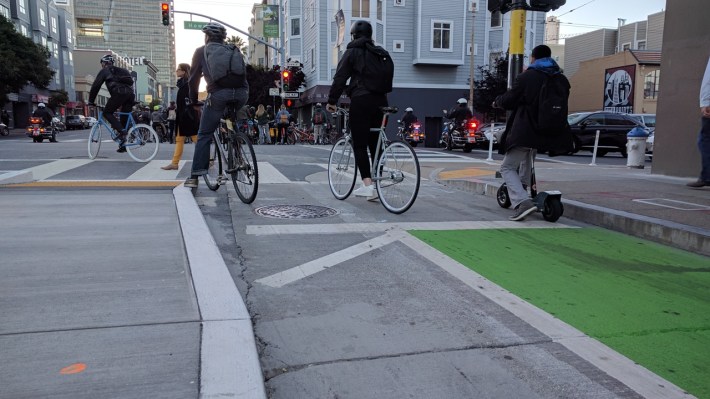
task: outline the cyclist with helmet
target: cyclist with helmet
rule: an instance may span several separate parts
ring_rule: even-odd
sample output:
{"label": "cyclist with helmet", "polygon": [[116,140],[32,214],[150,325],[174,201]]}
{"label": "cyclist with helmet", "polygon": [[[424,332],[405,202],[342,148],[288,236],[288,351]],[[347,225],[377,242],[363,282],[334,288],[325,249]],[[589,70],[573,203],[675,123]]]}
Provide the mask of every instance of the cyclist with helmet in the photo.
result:
{"label": "cyclist with helmet", "polygon": [[126,152],[125,145],[126,132],[123,130],[127,123],[127,115],[121,115],[120,123],[113,113],[119,110],[125,113],[131,112],[135,97],[133,86],[134,82],[128,70],[114,65],[114,60],[113,56],[109,54],[104,56],[100,59],[101,69],[94,80],[89,95],[88,106],[95,107],[95,100],[102,85],[105,83],[111,96],[104,107],[103,116],[110,124],[116,132],[119,140],[119,147],[117,152]]}
{"label": "cyclist with helmet", "polygon": [[418,119],[415,114],[414,116],[413,109],[414,108],[409,107],[405,109],[405,114],[402,118],[401,120],[403,127],[406,132],[410,131],[411,129],[412,124],[413,124],[418,121]]}
{"label": "cyclist with helmet", "polygon": [[185,182],[185,187],[195,188],[198,184],[198,177],[206,174],[209,166],[209,151],[213,133],[218,126],[227,106],[227,102],[235,102],[236,109],[240,109],[247,101],[249,89],[246,76],[230,83],[231,88],[222,86],[212,79],[205,57],[205,47],[213,43],[224,44],[227,34],[226,29],[220,24],[211,21],[202,28],[205,35],[205,45],[196,49],[192,57],[191,74],[188,81],[189,89],[189,98],[192,105],[199,113],[200,107],[198,100],[198,95],[200,80],[204,75],[207,85],[207,91],[208,95],[203,108],[198,131],[198,139],[194,153],[191,175]]}
{"label": "cyclist with helmet", "polygon": [[44,103],[39,103],[37,109],[33,112],[32,116],[34,117],[38,117],[42,118],[43,122],[43,126],[47,127],[51,125],[52,120],[53,116],[51,112],[46,107]]}
{"label": "cyclist with helmet", "polygon": [[449,119],[453,119],[458,127],[462,126],[466,120],[471,119],[473,116],[472,112],[467,105],[468,101],[464,98],[459,98],[457,101],[457,105],[449,111],[444,110],[445,116]]}
{"label": "cyclist with helmet", "polygon": [[[366,89],[363,80],[369,78],[361,73],[364,68],[367,46],[375,46],[372,37],[373,30],[370,23],[361,19],[352,24],[350,33],[352,39],[338,64],[329,95],[327,109],[331,114],[337,110],[336,104],[344,90],[350,98],[350,116],[349,120],[354,150],[355,160],[362,179],[362,186],[352,192],[357,196],[373,199],[377,197],[371,178],[370,161],[368,157],[368,146],[371,156],[374,157],[379,136],[370,132],[370,128],[377,128],[381,126],[383,114],[380,108],[388,105],[387,96],[383,93],[374,93]],[[349,78],[350,83],[345,89]]]}

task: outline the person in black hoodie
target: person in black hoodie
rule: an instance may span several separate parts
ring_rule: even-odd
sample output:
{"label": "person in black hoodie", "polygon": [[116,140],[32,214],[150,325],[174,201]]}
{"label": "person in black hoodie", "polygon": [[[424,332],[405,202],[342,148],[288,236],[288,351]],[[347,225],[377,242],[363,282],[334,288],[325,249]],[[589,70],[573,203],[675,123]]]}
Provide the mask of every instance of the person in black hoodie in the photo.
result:
{"label": "person in black hoodie", "polygon": [[179,162],[182,156],[185,142],[185,137],[191,137],[193,143],[197,141],[197,133],[199,126],[199,113],[192,107],[187,106],[189,99],[189,91],[188,82],[190,74],[190,65],[185,63],[181,63],[176,70],[176,76],[178,77],[177,84],[178,90],[176,96],[176,115],[175,124],[177,128],[176,133],[174,154],[171,163],[160,168],[164,170],[177,170],[179,166]]}
{"label": "person in black hoodie", "polygon": [[[364,70],[366,46],[375,46],[372,37],[373,29],[369,22],[362,20],[353,23],[350,32],[353,40],[348,44],[346,50],[338,64],[329,95],[327,109],[331,114],[337,110],[338,99],[345,90],[351,101],[349,118],[356,163],[361,175],[363,185],[352,193],[357,196],[375,198],[376,194],[371,177],[370,162],[368,158],[367,150],[369,146],[370,154],[374,157],[379,136],[370,132],[370,128],[377,128],[381,126],[383,114],[379,107],[386,107],[388,103],[386,94],[380,93],[374,93],[366,89],[361,80],[369,78],[359,72]],[[346,90],[347,80],[350,79],[350,83]]]}
{"label": "person in black hoodie", "polygon": [[531,172],[532,165],[537,151],[563,153],[570,150],[571,144],[571,133],[555,137],[541,135],[536,132],[535,123],[537,117],[539,93],[548,75],[560,75],[564,80],[568,98],[570,85],[557,63],[551,58],[551,49],[545,45],[539,45],[533,49],[530,59],[531,63],[525,72],[521,73],[508,91],[494,100],[493,107],[511,110],[512,114],[507,121],[506,129],[499,145],[499,152],[505,155],[500,171],[506,184],[511,203],[515,208],[515,214],[508,219],[515,221],[520,221],[537,209],[523,185],[530,186]]}

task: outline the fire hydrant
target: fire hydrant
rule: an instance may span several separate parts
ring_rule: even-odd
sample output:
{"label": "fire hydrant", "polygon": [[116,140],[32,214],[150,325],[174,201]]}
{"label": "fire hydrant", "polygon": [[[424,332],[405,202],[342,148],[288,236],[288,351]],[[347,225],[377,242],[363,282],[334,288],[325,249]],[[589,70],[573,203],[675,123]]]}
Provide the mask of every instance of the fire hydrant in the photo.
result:
{"label": "fire hydrant", "polygon": [[638,126],[630,130],[627,136],[627,166],[633,168],[643,169],[645,165],[645,161],[646,141],[649,135],[647,130],[639,126]]}

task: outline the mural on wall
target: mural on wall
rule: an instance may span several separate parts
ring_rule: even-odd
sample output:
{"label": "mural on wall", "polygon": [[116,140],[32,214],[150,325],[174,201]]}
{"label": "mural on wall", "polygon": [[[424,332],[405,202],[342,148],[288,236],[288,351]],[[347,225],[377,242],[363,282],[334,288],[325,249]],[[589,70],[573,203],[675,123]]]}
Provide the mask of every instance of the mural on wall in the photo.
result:
{"label": "mural on wall", "polygon": [[634,93],[634,89],[635,65],[626,66],[606,69],[605,77],[604,98],[604,110],[607,111],[629,113],[633,113]]}

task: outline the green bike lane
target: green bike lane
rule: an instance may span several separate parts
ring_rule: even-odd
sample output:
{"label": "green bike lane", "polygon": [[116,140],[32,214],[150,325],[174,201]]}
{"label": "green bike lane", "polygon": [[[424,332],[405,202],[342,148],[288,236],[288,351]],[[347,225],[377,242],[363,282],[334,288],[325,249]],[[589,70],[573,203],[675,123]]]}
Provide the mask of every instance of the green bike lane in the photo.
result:
{"label": "green bike lane", "polygon": [[710,258],[598,228],[574,228],[570,229],[510,229],[498,230],[410,231],[413,235],[477,273],[535,306],[576,328],[699,398],[710,398],[710,313]]}

